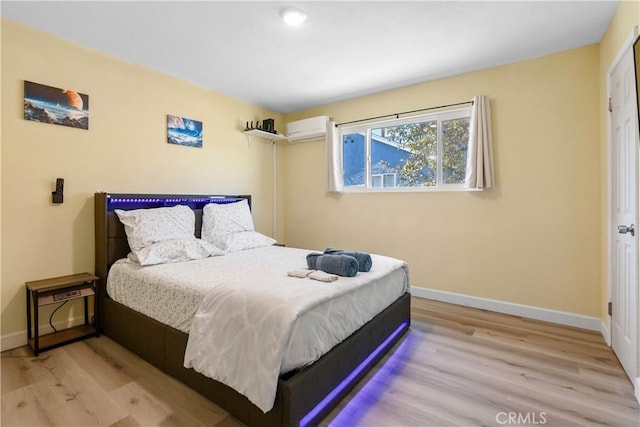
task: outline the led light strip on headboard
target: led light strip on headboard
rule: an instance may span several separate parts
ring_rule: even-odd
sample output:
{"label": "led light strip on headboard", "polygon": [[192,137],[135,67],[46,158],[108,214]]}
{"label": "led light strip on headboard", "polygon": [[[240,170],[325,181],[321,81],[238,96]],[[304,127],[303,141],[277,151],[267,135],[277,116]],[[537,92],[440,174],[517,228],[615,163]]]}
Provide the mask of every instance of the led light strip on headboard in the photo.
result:
{"label": "led light strip on headboard", "polygon": [[193,209],[201,209],[206,205],[211,203],[222,204],[234,203],[246,199],[251,203],[250,196],[193,196],[177,197],[173,196],[161,197],[141,197],[124,195],[120,196],[107,196],[107,207],[110,212],[116,209],[140,209],[164,207],[169,207],[179,205],[185,205],[189,206]]}

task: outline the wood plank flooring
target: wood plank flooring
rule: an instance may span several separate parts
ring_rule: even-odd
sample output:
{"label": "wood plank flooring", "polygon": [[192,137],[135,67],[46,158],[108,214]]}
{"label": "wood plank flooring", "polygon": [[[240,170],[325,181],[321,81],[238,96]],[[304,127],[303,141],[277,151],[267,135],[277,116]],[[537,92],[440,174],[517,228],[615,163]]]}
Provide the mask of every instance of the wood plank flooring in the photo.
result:
{"label": "wood plank flooring", "polygon": [[[611,350],[598,333],[422,299],[412,298],[412,329],[378,365],[321,424],[335,426],[491,426],[516,425],[579,426],[602,425],[640,427],[640,408],[633,395],[633,388]],[[242,425],[222,409],[126,350],[107,337],[89,339],[45,352],[35,359],[26,347],[3,352],[1,360],[1,426],[209,426],[230,427]]]}

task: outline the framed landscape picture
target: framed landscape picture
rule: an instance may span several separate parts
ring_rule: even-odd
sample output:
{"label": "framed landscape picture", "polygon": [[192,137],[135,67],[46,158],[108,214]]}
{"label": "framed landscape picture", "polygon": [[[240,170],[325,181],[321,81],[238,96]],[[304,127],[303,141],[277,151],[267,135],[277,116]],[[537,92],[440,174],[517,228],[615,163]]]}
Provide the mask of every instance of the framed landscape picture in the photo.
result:
{"label": "framed landscape picture", "polygon": [[172,115],[167,115],[167,131],[168,143],[201,148],[203,143],[202,132],[203,127],[202,122],[190,119]]}
{"label": "framed landscape picture", "polygon": [[28,81],[24,81],[24,118],[27,120],[60,125],[83,129],[88,129],[89,121],[89,96],[70,89],[63,89],[44,85]]}

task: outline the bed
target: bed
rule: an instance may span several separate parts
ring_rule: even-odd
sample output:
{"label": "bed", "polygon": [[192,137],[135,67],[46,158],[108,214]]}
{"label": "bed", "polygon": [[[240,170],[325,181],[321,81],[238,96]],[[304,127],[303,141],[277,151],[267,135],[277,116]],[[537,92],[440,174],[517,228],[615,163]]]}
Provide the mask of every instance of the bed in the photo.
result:
{"label": "bed", "polygon": [[278,379],[274,407],[265,413],[244,396],[232,388],[183,366],[188,337],[186,332],[161,322],[117,302],[107,294],[106,284],[109,272],[114,262],[126,257],[130,251],[123,225],[113,209],[127,210],[182,205],[192,207],[196,218],[196,237],[200,237],[203,207],[209,203],[231,203],[240,200],[251,202],[251,196],[221,196],[95,193],[95,206],[96,275],[100,278],[98,285],[98,312],[99,326],[105,334],[165,372],[181,381],[222,407],[241,421],[252,426],[282,426],[313,425],[323,418],[403,335],[407,331],[410,321],[410,296],[405,292],[363,326],[310,365],[282,374]]}

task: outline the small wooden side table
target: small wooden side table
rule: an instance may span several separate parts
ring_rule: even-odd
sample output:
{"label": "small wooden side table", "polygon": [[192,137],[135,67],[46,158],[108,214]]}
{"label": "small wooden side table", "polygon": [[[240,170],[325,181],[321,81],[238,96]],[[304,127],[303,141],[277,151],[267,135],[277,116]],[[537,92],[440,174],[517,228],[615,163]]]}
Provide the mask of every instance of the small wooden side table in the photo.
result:
{"label": "small wooden side table", "polygon": [[[28,343],[33,350],[34,356],[38,356],[40,352],[74,341],[82,339],[92,335],[99,337],[97,291],[96,286],[97,276],[87,273],[82,273],[71,275],[35,281],[26,282],[27,325]],[[84,298],[84,324],[41,336],[39,334],[39,307],[75,299]],[[94,321],[93,325],[89,322],[88,299],[90,295],[94,295]],[[33,331],[32,328],[32,305],[33,307]]]}

